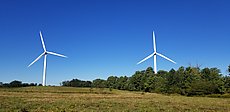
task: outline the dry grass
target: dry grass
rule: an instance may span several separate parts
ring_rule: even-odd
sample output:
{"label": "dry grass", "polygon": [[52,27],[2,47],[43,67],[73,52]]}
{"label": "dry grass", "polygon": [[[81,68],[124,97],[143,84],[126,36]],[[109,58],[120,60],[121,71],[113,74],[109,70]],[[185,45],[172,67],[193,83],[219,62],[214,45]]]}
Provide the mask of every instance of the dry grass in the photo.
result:
{"label": "dry grass", "polygon": [[24,111],[44,112],[48,112],[75,111],[122,111],[149,111],[153,112],[164,111],[176,111],[174,112],[183,111],[221,111],[225,112],[230,111],[230,98],[219,98],[197,97],[188,97],[177,95],[170,95],[170,96],[152,93],[131,92],[125,91],[121,91],[117,90],[109,91],[109,89],[98,89],[82,88],[60,87],[26,87],[24,88],[0,88],[0,112]]}

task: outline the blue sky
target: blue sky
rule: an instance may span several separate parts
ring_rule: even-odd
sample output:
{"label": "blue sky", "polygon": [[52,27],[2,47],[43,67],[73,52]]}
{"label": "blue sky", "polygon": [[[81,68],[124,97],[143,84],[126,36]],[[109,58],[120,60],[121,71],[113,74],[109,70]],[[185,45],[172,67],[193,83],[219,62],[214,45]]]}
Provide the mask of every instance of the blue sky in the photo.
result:
{"label": "blue sky", "polygon": [[13,80],[20,80],[24,82],[29,82],[42,83],[43,58],[29,68],[26,67],[38,56],[43,52],[42,46],[39,35],[39,31],[42,31],[45,43],[48,50],[67,55],[68,59],[52,56],[48,56],[47,79],[47,84],[57,85],[62,81],[76,78],[84,80],[92,80],[98,78],[106,79],[109,75],[124,76],[122,75],[131,76],[138,70],[143,70],[154,64],[152,58],[137,66],[136,63],[148,55],[153,52],[152,45],[152,31],[155,30],[157,45],[157,51],[169,57],[177,62],[176,65],[157,56],[158,70],[169,70],[172,68],[177,69],[181,66],[186,66],[200,64],[202,68],[207,67],[216,67],[220,69],[223,74],[227,74],[227,67],[230,63],[229,61],[230,53],[229,49],[230,35],[230,2],[227,0],[173,0],[175,1],[167,0],[93,0],[39,0],[41,1],[29,0],[16,1],[8,0],[0,0],[0,44],[1,54],[0,58],[1,62],[0,66],[1,70],[0,77],[0,82],[9,82]]}

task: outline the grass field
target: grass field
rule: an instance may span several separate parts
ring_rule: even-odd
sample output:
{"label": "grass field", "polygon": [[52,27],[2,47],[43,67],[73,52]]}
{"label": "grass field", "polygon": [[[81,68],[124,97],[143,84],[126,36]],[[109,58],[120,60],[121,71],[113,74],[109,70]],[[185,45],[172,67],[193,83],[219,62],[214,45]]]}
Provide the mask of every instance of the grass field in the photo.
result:
{"label": "grass field", "polygon": [[174,112],[183,111],[221,111],[226,112],[230,111],[230,98],[220,98],[198,97],[189,97],[177,95],[166,95],[151,93],[134,92],[124,91],[115,90],[109,91],[109,89],[98,89],[82,88],[60,87],[25,87],[23,88],[0,88],[0,112],[16,112],[20,111],[45,112],[59,112],[64,111],[68,112],[75,111],[111,111],[149,111],[153,112],[164,111],[176,111]]}

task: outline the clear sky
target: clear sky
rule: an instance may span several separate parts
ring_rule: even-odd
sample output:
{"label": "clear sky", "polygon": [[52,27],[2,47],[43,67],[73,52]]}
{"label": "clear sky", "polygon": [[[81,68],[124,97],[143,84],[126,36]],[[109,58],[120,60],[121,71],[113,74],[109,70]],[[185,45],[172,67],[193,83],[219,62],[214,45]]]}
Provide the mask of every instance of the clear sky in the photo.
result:
{"label": "clear sky", "polygon": [[39,31],[42,31],[47,50],[54,51],[68,56],[68,58],[62,58],[54,56],[48,56],[47,79],[47,84],[56,85],[65,80],[69,80],[76,78],[83,80],[92,80],[98,78],[106,79],[109,75],[124,76],[122,75],[131,76],[138,70],[143,70],[150,66],[153,66],[153,57],[140,65],[135,64],[153,52],[152,43],[152,31],[155,30],[157,45],[157,51],[167,56],[177,62],[176,65],[157,56],[158,70],[164,70],[177,69],[181,66],[186,66],[199,64],[202,68],[207,67],[216,67],[220,69],[223,74],[227,74],[227,67],[230,63],[229,59],[230,55],[229,45],[230,41],[230,0],[135,0],[59,0],[0,0],[0,47],[1,51],[0,60],[0,82],[10,82],[14,80],[19,80],[23,82],[29,82],[42,83],[43,58],[29,68],[26,67],[43,52],[42,46],[39,35]]}

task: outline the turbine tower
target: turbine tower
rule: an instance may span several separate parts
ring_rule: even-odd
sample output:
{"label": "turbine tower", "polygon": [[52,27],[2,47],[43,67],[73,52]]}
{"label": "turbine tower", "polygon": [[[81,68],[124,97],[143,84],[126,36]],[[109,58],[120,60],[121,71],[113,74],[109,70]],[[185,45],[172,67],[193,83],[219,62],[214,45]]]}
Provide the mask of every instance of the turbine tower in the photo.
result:
{"label": "turbine tower", "polygon": [[28,68],[29,67],[35,63],[37,61],[43,56],[44,56],[44,61],[43,76],[43,80],[42,85],[45,86],[46,86],[46,69],[47,65],[46,67],[47,61],[47,55],[53,55],[61,57],[63,57],[67,58],[67,57],[61,54],[55,53],[56,52],[51,52],[46,50],[46,46],[45,46],[41,31],[40,32],[40,36],[43,48],[44,52],[39,56],[30,64],[29,64]]}
{"label": "turbine tower", "polygon": [[156,43],[154,31],[153,32],[153,46],[154,52],[136,64],[139,64],[152,57],[153,55],[154,57],[154,72],[156,75],[157,71],[157,64],[156,59],[157,61],[156,57],[157,59],[157,55],[164,58],[169,61],[175,64],[177,63],[175,62],[169,58],[157,52],[156,47]]}

